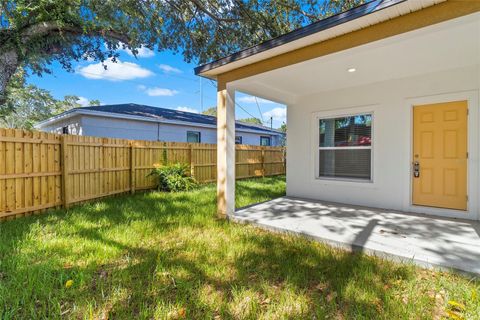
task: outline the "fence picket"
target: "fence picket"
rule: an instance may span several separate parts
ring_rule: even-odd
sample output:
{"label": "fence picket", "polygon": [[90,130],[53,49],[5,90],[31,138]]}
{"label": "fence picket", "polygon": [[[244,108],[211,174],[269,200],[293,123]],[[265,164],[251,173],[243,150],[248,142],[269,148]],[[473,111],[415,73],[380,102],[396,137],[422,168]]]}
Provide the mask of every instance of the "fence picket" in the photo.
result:
{"label": "fence picket", "polygon": [[[0,221],[30,214],[61,206],[67,208],[72,204],[112,195],[154,188],[155,184],[153,177],[146,177],[153,167],[179,162],[185,163],[190,168],[190,172],[200,183],[216,181],[216,145],[169,142],[143,141],[79,136],[63,135],[34,131],[28,131],[0,128]],[[265,147],[236,145],[236,178],[243,178],[285,174],[284,147]]]}

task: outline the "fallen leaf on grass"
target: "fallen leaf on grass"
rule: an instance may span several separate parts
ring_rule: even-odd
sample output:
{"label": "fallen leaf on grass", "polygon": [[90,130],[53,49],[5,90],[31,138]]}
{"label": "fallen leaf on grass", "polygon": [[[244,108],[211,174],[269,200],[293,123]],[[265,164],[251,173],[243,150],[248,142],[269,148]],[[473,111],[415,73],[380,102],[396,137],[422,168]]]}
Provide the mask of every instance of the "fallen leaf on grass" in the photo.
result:
{"label": "fallen leaf on grass", "polygon": [[464,311],[466,307],[465,306],[465,305],[456,301],[452,300],[448,301],[448,303],[451,307],[453,309],[459,311]]}
{"label": "fallen leaf on grass", "polygon": [[170,311],[167,315],[167,319],[173,320],[182,319],[186,318],[186,309],[184,308],[179,308],[181,309]]}
{"label": "fallen leaf on grass", "polygon": [[332,292],[328,294],[326,298],[329,303],[333,301],[337,296],[338,295],[334,292]]}
{"label": "fallen leaf on grass", "polygon": [[317,289],[321,292],[327,291],[325,290],[328,288],[328,284],[324,283],[320,283],[316,285],[316,289]]}
{"label": "fallen leaf on grass", "polygon": [[380,313],[382,313],[383,309],[383,304],[382,300],[377,297],[377,298],[374,299],[373,303],[375,306],[376,310]]}
{"label": "fallen leaf on grass", "polygon": [[181,308],[178,310],[178,314],[181,318],[185,318],[186,316],[186,310],[185,308]]}
{"label": "fallen leaf on grass", "polygon": [[74,282],[73,280],[68,280],[67,282],[66,280],[65,286],[67,289],[71,287],[73,287],[71,286],[75,283]]}
{"label": "fallen leaf on grass", "polygon": [[456,313],[452,311],[448,310],[446,310],[446,312],[449,317],[450,318],[456,320],[462,320],[465,319]]}
{"label": "fallen leaf on grass", "polygon": [[444,311],[445,299],[444,294],[442,294],[442,291],[435,293],[434,291],[432,292],[433,296],[430,296],[430,292],[429,294],[430,298],[434,301],[434,306],[433,311],[432,320],[439,320],[444,318],[445,316],[445,309]]}

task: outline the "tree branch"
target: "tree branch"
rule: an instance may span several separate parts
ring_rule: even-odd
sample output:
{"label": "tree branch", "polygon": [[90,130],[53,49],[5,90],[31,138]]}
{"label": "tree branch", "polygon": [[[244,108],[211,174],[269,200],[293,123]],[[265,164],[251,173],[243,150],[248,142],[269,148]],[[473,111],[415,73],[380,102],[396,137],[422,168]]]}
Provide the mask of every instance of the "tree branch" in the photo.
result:
{"label": "tree branch", "polygon": [[310,19],[311,21],[315,21],[319,20],[319,17],[312,15],[298,7],[293,6],[287,3],[284,3],[284,6],[289,9],[301,14],[306,17]]}
{"label": "tree branch", "polygon": [[240,19],[224,18],[219,17],[207,9],[200,0],[191,0],[192,3],[201,11],[217,22],[217,23],[224,22],[230,23],[235,22],[241,21]]}
{"label": "tree branch", "polygon": [[44,22],[40,22],[30,26],[26,27],[21,33],[22,43],[26,44],[33,38],[47,36],[51,34],[56,34],[69,33],[73,35],[84,36],[100,36],[113,39],[127,44],[131,41],[127,36],[114,30],[97,29],[85,30],[80,27],[72,25],[63,25],[55,21],[48,21]]}

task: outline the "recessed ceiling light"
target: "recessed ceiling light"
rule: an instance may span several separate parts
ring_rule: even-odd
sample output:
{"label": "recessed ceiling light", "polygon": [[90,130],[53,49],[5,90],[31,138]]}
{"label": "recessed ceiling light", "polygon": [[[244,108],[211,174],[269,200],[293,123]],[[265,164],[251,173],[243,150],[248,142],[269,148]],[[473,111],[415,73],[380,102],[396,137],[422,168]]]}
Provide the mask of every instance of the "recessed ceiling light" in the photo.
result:
{"label": "recessed ceiling light", "polygon": [[356,71],[356,68],[350,68],[346,70],[350,73],[352,73]]}

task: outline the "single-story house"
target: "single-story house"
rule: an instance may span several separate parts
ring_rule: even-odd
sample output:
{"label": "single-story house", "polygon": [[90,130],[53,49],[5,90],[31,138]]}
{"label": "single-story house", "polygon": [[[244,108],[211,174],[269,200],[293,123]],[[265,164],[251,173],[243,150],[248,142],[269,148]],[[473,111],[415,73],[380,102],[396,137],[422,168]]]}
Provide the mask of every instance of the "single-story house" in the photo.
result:
{"label": "single-story house", "polygon": [[480,220],[479,140],[480,40],[480,0],[375,0],[345,12],[325,19],[266,42],[196,68],[195,74],[218,81],[218,214],[233,215],[235,208],[235,92],[239,91],[287,105],[287,196],[473,220]]}
{"label": "single-story house", "polygon": [[[212,116],[130,103],[131,104],[106,105],[77,108],[67,111],[36,124],[35,128],[44,131],[56,133],[141,140],[175,142],[216,143],[216,118]],[[280,146],[284,140],[284,134],[278,130],[259,125],[237,121],[236,123],[235,144],[270,146]]]}

